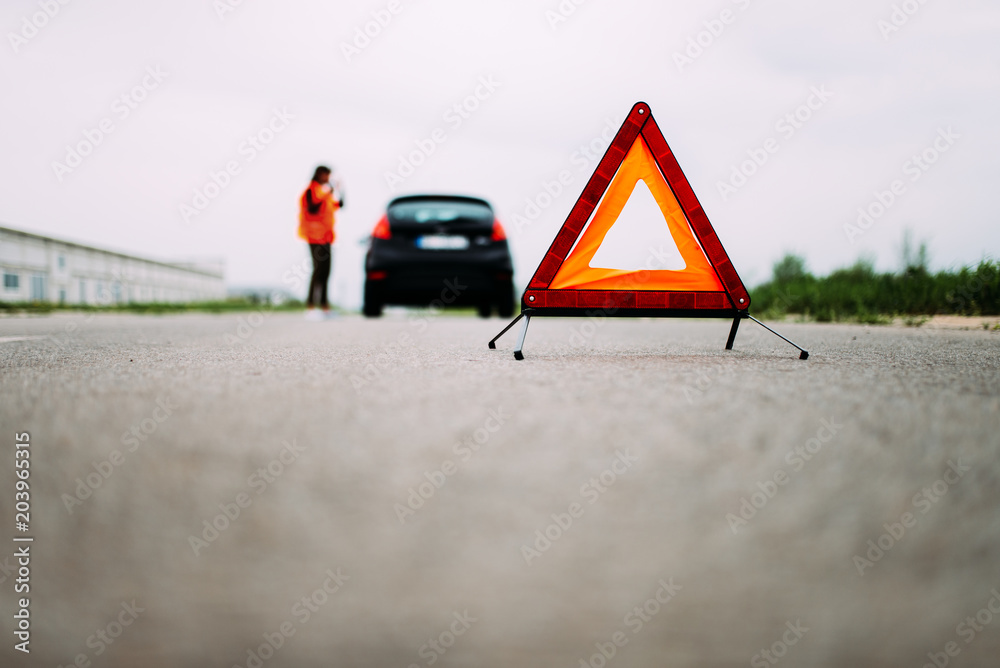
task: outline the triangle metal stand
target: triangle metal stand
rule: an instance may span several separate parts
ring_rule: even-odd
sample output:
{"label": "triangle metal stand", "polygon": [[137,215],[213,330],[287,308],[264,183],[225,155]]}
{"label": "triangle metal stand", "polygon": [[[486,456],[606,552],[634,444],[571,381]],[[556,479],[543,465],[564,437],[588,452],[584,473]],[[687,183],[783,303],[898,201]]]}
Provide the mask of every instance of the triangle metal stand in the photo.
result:
{"label": "triangle metal stand", "polygon": [[[768,331],[777,336],[800,351],[800,355],[799,359],[806,360],[809,358],[809,352],[799,346],[752,316],[747,313],[747,317]],[[733,331],[731,335],[731,339],[735,337],[735,331],[738,324],[734,323]]]}
{"label": "triangle metal stand", "polygon": [[510,324],[488,343],[488,347],[492,350],[496,350],[496,341],[517,324],[523,317],[524,323],[518,337],[514,353],[515,359],[519,361],[525,359],[522,352],[527,330],[530,320],[530,315],[526,312],[522,311]]}
{"label": "triangle metal stand", "polygon": [[[495,350],[497,341],[516,325],[519,321],[524,320],[515,345],[514,356],[516,360],[520,361],[524,359],[523,348],[532,313],[530,309],[525,309],[495,337],[488,344],[489,349]],[[799,360],[809,360],[809,352],[769,327],[746,312],[740,314],[734,319],[726,345],[726,350],[733,350],[741,318],[748,318],[800,351]]]}

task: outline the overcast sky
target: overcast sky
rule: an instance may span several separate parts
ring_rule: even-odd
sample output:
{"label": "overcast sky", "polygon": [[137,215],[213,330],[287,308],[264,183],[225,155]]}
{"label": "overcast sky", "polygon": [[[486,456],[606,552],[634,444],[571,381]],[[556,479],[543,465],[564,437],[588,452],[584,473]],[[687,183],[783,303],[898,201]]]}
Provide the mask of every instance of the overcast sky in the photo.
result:
{"label": "overcast sky", "polygon": [[[331,163],[341,175],[348,200],[339,220],[333,297],[347,307],[360,303],[363,240],[392,195],[426,191],[474,194],[491,199],[509,230],[519,285],[526,283],[596,165],[580,148],[612,134],[636,101],[647,101],[745,283],[756,284],[768,278],[771,264],[786,251],[801,252],[814,272],[824,273],[870,254],[881,268],[896,269],[903,229],[929,241],[933,266],[946,267],[999,255],[997,183],[1000,178],[1000,3],[986,1],[846,0],[839,2],[585,0],[480,2],[449,0],[337,2],[311,0],[179,0],[157,3],[116,0],[4,0],[0,12],[3,103],[0,109],[0,224],[161,259],[224,257],[230,285],[274,285],[308,254],[296,236],[297,200],[317,163]],[[854,229],[860,208],[874,208],[897,180],[882,216]],[[400,184],[400,156],[436,147]],[[545,184],[569,171],[565,191],[547,202]],[[762,154],[744,182],[732,174],[745,161]],[[88,155],[69,156],[67,149],[99,139]],[[514,224],[534,215],[528,199],[547,205],[529,224]],[[463,117],[450,109],[462,102],[475,109]],[[926,151],[927,163],[909,162]]]}

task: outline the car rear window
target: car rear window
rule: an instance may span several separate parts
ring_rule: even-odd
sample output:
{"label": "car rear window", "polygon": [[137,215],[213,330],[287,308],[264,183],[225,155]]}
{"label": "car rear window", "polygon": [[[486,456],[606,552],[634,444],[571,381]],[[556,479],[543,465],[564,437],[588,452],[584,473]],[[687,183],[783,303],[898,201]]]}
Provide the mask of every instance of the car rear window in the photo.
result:
{"label": "car rear window", "polygon": [[491,210],[488,206],[471,202],[426,201],[428,202],[405,202],[393,205],[390,209],[389,213],[393,222],[408,224],[435,224],[446,223],[463,220],[468,221],[479,221],[492,223],[493,215]]}

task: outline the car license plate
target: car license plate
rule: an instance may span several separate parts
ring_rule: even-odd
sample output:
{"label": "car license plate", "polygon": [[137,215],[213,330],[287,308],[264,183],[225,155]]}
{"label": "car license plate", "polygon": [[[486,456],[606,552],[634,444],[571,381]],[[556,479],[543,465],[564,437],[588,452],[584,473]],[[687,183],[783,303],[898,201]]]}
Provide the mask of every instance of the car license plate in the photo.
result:
{"label": "car license plate", "polygon": [[469,248],[470,244],[469,240],[466,236],[452,235],[426,235],[417,238],[416,242],[417,248],[432,250],[464,250]]}

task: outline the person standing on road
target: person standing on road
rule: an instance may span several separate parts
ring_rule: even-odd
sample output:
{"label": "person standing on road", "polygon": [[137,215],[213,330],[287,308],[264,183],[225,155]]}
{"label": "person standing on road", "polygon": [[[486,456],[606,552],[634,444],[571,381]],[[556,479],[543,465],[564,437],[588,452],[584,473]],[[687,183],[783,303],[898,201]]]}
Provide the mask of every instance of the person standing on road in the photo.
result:
{"label": "person standing on road", "polygon": [[[299,237],[308,242],[313,264],[313,272],[308,292],[306,318],[310,320],[321,320],[329,314],[328,283],[332,267],[332,253],[331,246],[335,239],[334,225],[336,211],[344,207],[344,198],[339,183],[334,179],[331,184],[332,170],[328,167],[322,165],[317,167],[311,182],[300,198]],[[322,311],[317,312],[317,305]]]}

